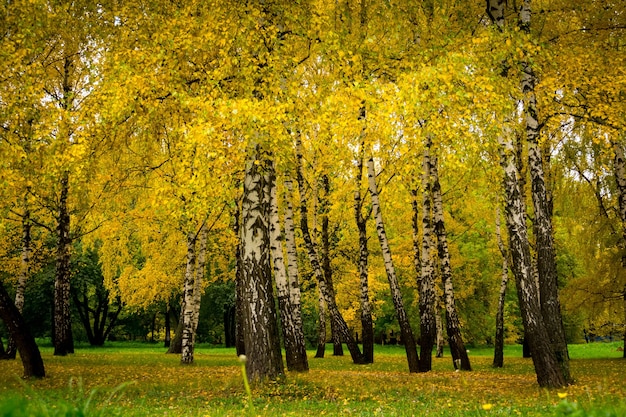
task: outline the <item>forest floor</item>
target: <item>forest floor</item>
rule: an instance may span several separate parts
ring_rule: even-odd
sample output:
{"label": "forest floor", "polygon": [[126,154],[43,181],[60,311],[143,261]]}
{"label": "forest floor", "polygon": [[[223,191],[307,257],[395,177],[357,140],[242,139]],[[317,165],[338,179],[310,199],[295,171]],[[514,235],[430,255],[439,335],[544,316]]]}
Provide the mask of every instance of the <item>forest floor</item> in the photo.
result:
{"label": "forest floor", "polygon": [[546,390],[538,387],[531,360],[521,358],[521,346],[506,346],[505,366],[500,369],[491,368],[493,348],[470,349],[473,372],[455,372],[449,355],[433,360],[433,371],[422,374],[409,374],[403,346],[376,346],[374,365],[353,365],[349,356],[333,357],[330,345],[325,359],[313,359],[313,351],[309,352],[310,372],[302,374],[287,373],[285,379],[254,388],[249,397],[244,388],[241,366],[233,350],[202,345],[196,348],[194,365],[180,365],[179,355],[166,355],[161,345],[117,342],[98,348],[78,346],[75,354],[56,358],[49,347],[41,348],[47,374],[43,380],[22,380],[21,361],[0,361],[0,416],[241,416],[321,416],[346,415],[369,416],[485,416],[492,415],[547,416],[626,416],[626,361],[618,349],[622,342],[570,345],[571,369],[576,383],[561,390]]}

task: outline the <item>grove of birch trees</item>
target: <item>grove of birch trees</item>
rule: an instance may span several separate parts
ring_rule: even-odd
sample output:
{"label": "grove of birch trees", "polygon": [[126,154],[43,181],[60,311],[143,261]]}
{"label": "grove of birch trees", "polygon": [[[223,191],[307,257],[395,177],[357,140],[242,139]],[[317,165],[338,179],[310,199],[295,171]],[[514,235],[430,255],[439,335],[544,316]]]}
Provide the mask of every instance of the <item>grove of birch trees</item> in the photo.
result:
{"label": "grove of birch trees", "polygon": [[54,265],[54,318],[51,333],[55,356],[74,353],[71,320],[71,262],[84,247],[97,253],[111,309],[144,309],[158,303],[181,304],[176,349],[182,364],[192,363],[202,294],[211,281],[235,282],[237,353],[246,355],[248,377],[257,382],[284,374],[281,341],[290,371],[308,371],[303,318],[314,314],[319,358],[329,340],[340,355],[345,344],[355,365],[376,361],[373,345],[381,317],[392,317],[385,330],[394,329],[406,351],[409,372],[428,372],[443,340],[450,346],[451,368],[471,371],[467,343],[495,343],[494,366],[502,366],[501,344],[523,338],[529,347],[540,387],[561,387],[572,383],[567,346],[572,328],[602,334],[626,335],[626,3],[589,0],[386,1],[360,0],[113,1],[15,0],[0,2],[0,315],[10,336],[0,355],[14,358],[18,349],[28,375],[43,376],[44,369],[23,322],[24,287],[44,265]]}

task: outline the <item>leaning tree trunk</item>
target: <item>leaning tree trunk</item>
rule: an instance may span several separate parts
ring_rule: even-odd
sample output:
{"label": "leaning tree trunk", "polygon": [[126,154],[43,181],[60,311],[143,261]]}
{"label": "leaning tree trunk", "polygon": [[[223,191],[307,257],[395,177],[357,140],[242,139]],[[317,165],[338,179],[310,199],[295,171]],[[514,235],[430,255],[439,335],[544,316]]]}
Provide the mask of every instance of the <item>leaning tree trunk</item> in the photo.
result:
{"label": "leaning tree trunk", "polygon": [[419,358],[415,340],[405,308],[392,257],[385,229],[381,210],[379,200],[374,163],[373,158],[370,158],[367,163],[367,170],[369,189],[377,231],[389,284],[390,290],[401,332],[401,337],[405,346],[406,355],[410,372],[419,372]]}
{"label": "leaning tree trunk", "polygon": [[294,339],[297,347],[299,345],[299,352],[294,359],[294,369],[302,371],[308,370],[308,360],[306,354],[306,344],[304,336],[301,306],[301,294],[299,280],[298,261],[297,257],[294,222],[293,218],[292,195],[292,184],[289,178],[285,183],[286,194],[285,199],[284,219],[285,229],[285,242],[287,257],[288,292],[289,300],[292,308],[291,312],[294,329]]}
{"label": "leaning tree trunk", "polygon": [[501,233],[500,218],[500,210],[497,208],[496,215],[496,236],[500,252],[502,256],[501,284],[499,293],[498,306],[496,316],[496,325],[493,366],[499,368],[503,367],[504,353],[503,355],[504,341],[504,315],[505,299],[508,280],[508,254],[503,241]]}
{"label": "leaning tree trunk", "polygon": [[361,183],[363,172],[363,157],[365,144],[362,141],[361,146],[360,155],[357,162],[355,181],[354,201],[355,219],[359,236],[359,266],[360,288],[361,324],[363,354],[366,363],[373,363],[374,359],[374,337],[372,311],[369,295],[368,262],[369,255],[367,231],[367,220],[370,216],[371,210],[365,216],[363,213],[363,206],[364,200],[361,196]]}
{"label": "leaning tree trunk", "polygon": [[[540,133],[535,92],[537,78],[530,62],[525,59],[521,62],[522,70],[521,88],[524,95],[524,105],[526,121],[526,137],[528,144],[529,164],[536,236],[536,253],[540,292],[541,310],[556,357],[562,369],[563,375],[567,382],[571,381],[569,365],[569,356],[562,317],[558,289],[558,281],[551,215],[546,188],[542,156],[539,148],[538,141]],[[530,34],[530,21],[531,17],[530,0],[523,0],[520,15],[520,25],[524,33]]]}
{"label": "leaning tree trunk", "polygon": [[446,318],[446,327],[451,354],[455,369],[471,371],[471,366],[470,361],[461,335],[460,324],[454,296],[454,289],[452,281],[452,273],[443,213],[443,206],[438,171],[438,158],[434,156],[430,158],[430,172],[432,180],[432,186],[431,190],[432,194],[434,225],[434,229],[437,239],[437,247],[441,268],[441,274],[445,304]]}
{"label": "leaning tree trunk", "polygon": [[261,154],[258,144],[247,162],[246,166],[242,207],[242,224],[241,231],[243,276],[244,284],[244,338],[247,361],[246,369],[249,380],[258,382],[279,377],[284,372],[273,290],[270,262],[269,221],[269,191],[266,177],[267,161]]}
{"label": "leaning tree trunk", "polygon": [[424,151],[423,162],[422,199],[423,203],[422,210],[422,230],[421,267],[419,285],[420,335],[420,372],[429,372],[432,368],[432,350],[435,343],[436,334],[435,303],[435,285],[434,281],[435,271],[431,252],[433,231],[432,226],[431,204],[430,157],[430,137],[427,137]]}
{"label": "leaning tree trunk", "polygon": [[54,356],[64,356],[70,353],[74,353],[74,346],[71,325],[70,300],[70,248],[71,244],[70,231],[70,216],[68,206],[69,180],[69,174],[67,171],[63,173],[60,183],[61,189],[59,201],[57,223],[57,240],[55,285],[54,296],[54,323],[53,334]]}
{"label": "leaning tree trunk", "polygon": [[276,181],[275,170],[273,165],[269,167],[268,184],[270,192],[269,213],[269,234],[271,254],[273,261],[274,277],[276,284],[278,302],[282,332],[284,342],[287,367],[289,371],[308,371],[308,364],[304,339],[298,336],[303,334],[302,329],[297,328],[294,306],[291,304],[289,284],[287,274],[287,268],[285,263],[279,214]]}
{"label": "leaning tree trunk", "polygon": [[512,259],[512,269],[516,280],[519,304],[525,335],[529,345],[538,382],[541,387],[557,388],[565,386],[568,382],[563,374],[562,369],[551,346],[550,337],[542,316],[539,301],[539,295],[532,274],[530,249],[526,224],[526,213],[520,197],[520,192],[517,180],[517,170],[512,153],[513,147],[510,141],[501,138],[501,161],[504,172],[504,186],[506,197],[506,218],[509,235],[509,248]]}
{"label": "leaning tree trunk", "polygon": [[308,215],[307,202],[305,194],[304,179],[302,172],[302,159],[300,138],[296,144],[297,154],[297,173],[298,185],[300,190],[301,228],[303,237],[309,256],[312,268],[317,280],[320,291],[323,297],[332,320],[336,325],[341,337],[346,343],[351,355],[352,360],[356,364],[364,364],[364,358],[345,321],[337,307],[334,295],[327,286],[317,252],[312,240],[308,224]]}
{"label": "leaning tree trunk", "polygon": [[[324,277],[328,291],[335,300],[335,294],[331,262],[330,245],[329,222],[328,212],[329,208],[328,197],[330,193],[330,181],[328,175],[324,174],[321,179],[323,193],[320,199],[320,210],[322,226],[321,229],[321,260]],[[337,316],[331,315],[331,339],[333,343],[333,356],[344,356],[342,344],[342,339],[339,330],[341,325],[335,321]]]}
{"label": "leaning tree trunk", "polygon": [[5,324],[11,337],[14,341],[19,352],[23,365],[25,378],[34,377],[41,378],[45,376],[45,370],[39,349],[26,324],[22,316],[0,281],[0,318]]}
{"label": "leaning tree trunk", "polygon": [[[24,297],[25,289],[27,280],[30,274],[30,268],[32,252],[32,236],[31,234],[32,224],[30,216],[30,210],[25,196],[24,201],[24,211],[22,215],[22,242],[20,266],[20,271],[16,288],[15,297],[15,305],[20,313],[22,315],[25,300]],[[9,337],[5,356],[11,359],[16,359],[17,347],[12,338]]]}

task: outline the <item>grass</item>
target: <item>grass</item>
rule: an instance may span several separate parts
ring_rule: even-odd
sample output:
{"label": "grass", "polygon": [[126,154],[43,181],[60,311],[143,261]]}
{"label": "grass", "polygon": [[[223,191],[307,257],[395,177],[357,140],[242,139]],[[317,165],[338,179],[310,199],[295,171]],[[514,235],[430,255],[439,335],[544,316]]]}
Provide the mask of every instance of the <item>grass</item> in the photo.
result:
{"label": "grass", "polygon": [[434,359],[434,371],[424,374],[408,374],[403,347],[377,346],[374,365],[352,365],[349,356],[313,359],[310,351],[310,372],[303,374],[287,373],[284,380],[253,388],[251,405],[241,375],[241,365],[233,349],[198,346],[194,365],[182,366],[177,355],[166,355],[160,345],[111,343],[102,348],[79,347],[74,355],[56,358],[49,347],[41,348],[48,376],[41,380],[22,381],[21,361],[0,361],[0,417],[11,416],[236,416],[240,415],[293,416],[353,415],[358,416],[472,416],[504,415],[581,417],[626,415],[626,362],[617,348],[622,342],[570,346],[571,366],[576,383],[566,389],[553,391],[540,389],[537,385],[531,360],[521,358],[520,346],[508,346],[505,351],[505,368],[491,369],[492,348],[470,349],[473,372],[454,372],[449,355],[441,359]]}

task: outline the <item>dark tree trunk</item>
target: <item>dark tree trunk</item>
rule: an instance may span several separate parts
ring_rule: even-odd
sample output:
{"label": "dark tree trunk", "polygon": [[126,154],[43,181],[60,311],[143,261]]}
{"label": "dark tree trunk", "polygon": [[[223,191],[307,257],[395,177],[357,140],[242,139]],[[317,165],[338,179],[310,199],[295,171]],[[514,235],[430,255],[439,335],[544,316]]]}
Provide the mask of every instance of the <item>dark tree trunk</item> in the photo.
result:
{"label": "dark tree trunk", "polygon": [[374,359],[374,337],[372,311],[369,295],[368,264],[369,252],[368,248],[367,225],[367,220],[370,214],[365,215],[362,213],[364,200],[361,198],[360,185],[362,174],[362,156],[358,162],[357,170],[358,174],[356,179],[354,200],[355,216],[359,237],[359,265],[360,289],[361,320],[362,336],[363,354],[366,363],[373,363]]}
{"label": "dark tree trunk", "polygon": [[164,313],[165,329],[164,346],[165,348],[169,348],[171,343],[171,311],[169,301],[166,306],[166,309]]}
{"label": "dark tree trunk", "polygon": [[241,230],[240,223],[241,219],[240,202],[236,200],[235,204],[236,208],[233,216],[234,218],[233,231],[237,237],[238,241],[235,251],[235,326],[234,330],[235,334],[235,346],[237,356],[244,355],[245,353],[244,330],[244,282],[243,274],[242,253]]}
{"label": "dark tree trunk", "polygon": [[326,329],[326,314],[327,310],[326,308],[326,304],[324,300],[324,295],[320,287],[318,285],[318,327],[317,331],[318,335],[316,353],[314,357],[317,358],[324,358],[325,354],[327,332]]}
{"label": "dark tree trunk", "polygon": [[70,216],[67,202],[69,190],[69,175],[66,171],[62,177],[60,183],[61,189],[59,201],[57,223],[57,240],[56,263],[55,289],[54,296],[54,334],[53,339],[55,356],[64,356],[70,353],[74,353],[74,346],[71,325],[70,300],[70,249],[71,245],[70,228]]}
{"label": "dark tree trunk", "polygon": [[[169,354],[182,354],[182,344],[183,328],[184,324],[182,315],[184,314],[184,306],[181,306],[181,310],[180,315],[175,331],[174,337],[171,341],[169,348],[167,352]],[[184,299],[183,302],[184,304]]]}
{"label": "dark tree trunk", "polygon": [[[328,175],[324,174],[321,179],[323,193],[320,199],[320,211],[322,223],[321,234],[321,259],[323,275],[329,292],[335,297],[335,293],[332,272],[330,247],[329,224],[328,212],[329,208],[328,197],[330,193],[330,181]],[[340,324],[336,323],[335,316],[331,315],[331,338],[333,345],[333,356],[342,356],[344,355],[341,337],[339,331]]]}
{"label": "dark tree trunk", "polygon": [[499,292],[498,307],[496,315],[496,327],[494,349],[493,367],[499,368],[503,367],[504,356],[503,352],[504,344],[504,313],[505,299],[508,280],[508,253],[504,245],[501,233],[500,218],[500,210],[498,209],[496,213],[496,235],[498,244],[502,257],[501,283]]}
{"label": "dark tree trunk", "polygon": [[225,339],[225,347],[235,347],[236,345],[235,317],[236,306],[224,306],[224,317]]}
{"label": "dark tree trunk", "polygon": [[23,318],[1,282],[0,283],[0,317],[6,326],[12,339],[14,340],[21,358],[24,370],[24,377],[28,378],[32,377],[41,378],[45,376],[45,370],[39,349],[35,341],[27,327]]}
{"label": "dark tree trunk", "polygon": [[244,184],[244,195],[242,205],[242,224],[241,231],[243,276],[244,282],[244,338],[247,361],[246,371],[249,379],[258,382],[279,377],[284,371],[273,291],[270,256],[269,227],[269,191],[266,177],[267,161],[257,146],[247,162]]}
{"label": "dark tree trunk", "polygon": [[471,371],[471,364],[461,335],[460,322],[457,311],[452,280],[452,270],[450,264],[450,258],[447,241],[447,235],[445,227],[443,212],[443,206],[438,171],[438,158],[434,155],[430,161],[430,172],[432,179],[432,195],[434,219],[434,229],[437,239],[437,247],[440,264],[446,317],[446,329],[452,358],[455,369]]}

